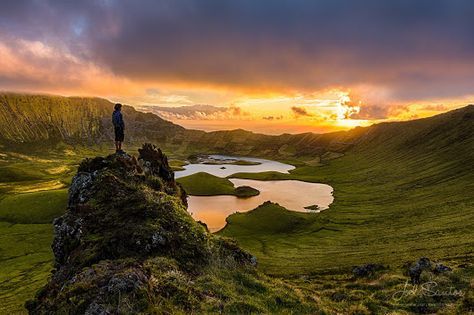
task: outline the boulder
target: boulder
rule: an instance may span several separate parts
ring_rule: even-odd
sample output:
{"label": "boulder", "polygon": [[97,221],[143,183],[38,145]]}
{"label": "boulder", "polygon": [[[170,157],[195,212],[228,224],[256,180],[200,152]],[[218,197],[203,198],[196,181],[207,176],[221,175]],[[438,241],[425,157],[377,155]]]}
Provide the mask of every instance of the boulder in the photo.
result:
{"label": "boulder", "polygon": [[432,269],[432,263],[429,258],[425,257],[422,257],[415,263],[408,267],[408,274],[413,284],[419,284],[420,282],[420,277],[422,272],[425,271],[431,271]]}

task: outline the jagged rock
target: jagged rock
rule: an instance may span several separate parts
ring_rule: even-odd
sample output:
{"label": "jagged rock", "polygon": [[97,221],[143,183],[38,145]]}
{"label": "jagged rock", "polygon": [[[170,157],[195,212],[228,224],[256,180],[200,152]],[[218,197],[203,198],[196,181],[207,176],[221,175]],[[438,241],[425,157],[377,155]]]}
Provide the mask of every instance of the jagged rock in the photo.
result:
{"label": "jagged rock", "polygon": [[142,148],[138,150],[139,152],[139,156],[138,160],[142,166],[143,169],[146,175],[156,175],[162,178],[167,181],[174,181],[174,173],[168,163],[167,158],[158,147],[158,150],[153,144],[145,143]]}
{"label": "jagged rock", "polygon": [[68,207],[72,207],[78,204],[86,202],[90,196],[92,192],[90,189],[92,185],[94,173],[83,172],[79,172],[78,174],[74,176],[69,189],[69,194]]}
{"label": "jagged rock", "polygon": [[108,311],[103,306],[94,301],[95,302],[92,302],[86,310],[84,314],[87,315],[108,315],[112,313]]}
{"label": "jagged rock", "polygon": [[53,221],[55,237],[53,241],[52,248],[55,258],[56,264],[64,264],[66,261],[68,256],[72,249],[73,249],[79,245],[82,232],[83,219],[77,218],[59,217]]}
{"label": "jagged rock", "polygon": [[[239,281],[231,275],[232,269],[254,278],[258,276],[253,268],[257,263],[256,257],[243,250],[232,240],[210,234],[205,227],[192,219],[183,201],[184,191],[175,181],[166,157],[161,151],[150,145],[143,145],[138,160],[127,154],[114,154],[104,158],[87,159],[82,162],[69,190],[68,209],[63,216],[54,220],[55,235],[52,246],[55,259],[55,269],[47,285],[39,291],[35,299],[25,304],[31,314],[130,314],[148,312],[153,308],[162,310],[168,304],[166,312],[197,313],[201,311],[201,301],[214,285],[203,285],[200,291],[195,288],[196,281],[214,281],[208,270],[230,273],[228,281]],[[218,301],[221,306],[228,301]]]}
{"label": "jagged rock", "polygon": [[385,266],[384,266],[380,264],[365,264],[363,265],[354,267],[352,271],[352,272],[354,276],[359,278],[364,277],[369,277],[373,276],[376,272],[385,269]]}
{"label": "jagged rock", "polygon": [[432,267],[432,264],[429,258],[425,257],[422,257],[414,264],[408,268],[408,274],[410,277],[412,283],[415,284],[419,284],[420,282],[420,277],[422,272],[425,271],[431,271]]}
{"label": "jagged rock", "polygon": [[423,257],[414,263],[409,263],[405,265],[406,269],[406,274],[410,277],[412,284],[420,284],[420,278],[422,273],[425,272],[429,273],[438,274],[448,272],[453,270],[451,268],[441,263],[437,263],[432,261],[427,257]]}

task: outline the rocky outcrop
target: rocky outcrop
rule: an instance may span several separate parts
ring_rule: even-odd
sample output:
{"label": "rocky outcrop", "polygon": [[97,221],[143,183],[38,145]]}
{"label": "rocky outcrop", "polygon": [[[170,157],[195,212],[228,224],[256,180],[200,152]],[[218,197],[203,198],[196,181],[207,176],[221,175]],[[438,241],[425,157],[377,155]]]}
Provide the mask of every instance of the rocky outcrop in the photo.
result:
{"label": "rocky outcrop", "polygon": [[[193,282],[208,274],[209,269],[241,270],[252,276],[256,262],[255,257],[239,248],[233,241],[209,234],[203,226],[193,220],[186,210],[184,190],[176,184],[166,156],[158,149],[148,143],[140,149],[138,159],[127,154],[119,154],[83,160],[70,186],[68,208],[65,214],[53,222],[55,235],[52,247],[55,259],[55,269],[48,284],[39,291],[35,299],[26,303],[30,314],[106,314],[151,312],[153,308],[161,312],[171,307],[181,311],[200,310],[205,294],[194,287]],[[186,292],[186,303],[182,302],[180,296]]]}
{"label": "rocky outcrop", "polygon": [[411,280],[412,284],[418,284],[421,282],[420,278],[423,272],[438,274],[452,271],[451,268],[441,263],[436,263],[432,261],[426,257],[422,257],[414,263],[407,265],[407,273]]}

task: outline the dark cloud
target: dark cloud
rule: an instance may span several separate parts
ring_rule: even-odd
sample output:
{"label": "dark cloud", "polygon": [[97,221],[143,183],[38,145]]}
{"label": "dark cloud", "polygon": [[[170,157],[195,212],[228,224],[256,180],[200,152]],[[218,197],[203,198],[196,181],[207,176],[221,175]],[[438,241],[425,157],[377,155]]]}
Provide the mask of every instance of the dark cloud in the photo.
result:
{"label": "dark cloud", "polygon": [[345,119],[375,120],[385,119],[391,117],[396,117],[402,114],[410,112],[410,108],[405,105],[393,105],[389,104],[381,105],[365,104],[359,101],[351,101],[343,104],[346,110],[344,114]]}
{"label": "dark cloud", "polygon": [[110,69],[113,73],[135,80],[173,80],[248,87],[284,88],[313,90],[330,86],[348,86],[360,84],[380,85],[389,88],[397,99],[455,96],[472,92],[474,81],[474,64],[471,59],[474,48],[474,2],[469,0],[403,0],[391,1],[369,0],[321,0],[317,1],[295,0],[231,0],[227,1],[213,0],[168,1],[160,0],[122,1],[115,0],[89,1],[33,1],[1,1],[0,6],[0,30],[10,36],[67,46],[72,54]]}
{"label": "dark cloud", "polygon": [[364,106],[361,106],[359,112],[353,112],[351,113],[350,111],[346,114],[347,118],[356,119],[370,120],[375,119],[383,119],[388,118],[389,111],[389,107],[387,106],[368,105]]}
{"label": "dark cloud", "polygon": [[272,121],[275,120],[279,120],[283,119],[283,116],[281,115],[279,116],[265,116],[261,118],[264,120]]}
{"label": "dark cloud", "polygon": [[306,116],[312,116],[304,107],[300,107],[294,106],[290,108],[292,109],[291,110],[295,116],[295,117]]}

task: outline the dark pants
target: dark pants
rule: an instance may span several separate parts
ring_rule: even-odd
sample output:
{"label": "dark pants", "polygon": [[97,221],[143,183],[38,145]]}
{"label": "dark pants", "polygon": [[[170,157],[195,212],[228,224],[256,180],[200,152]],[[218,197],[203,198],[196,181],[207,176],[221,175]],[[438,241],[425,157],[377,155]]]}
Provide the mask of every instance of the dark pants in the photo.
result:
{"label": "dark pants", "polygon": [[114,129],[115,133],[115,141],[118,141],[123,142],[124,140],[124,130],[123,128],[119,128],[115,127]]}

